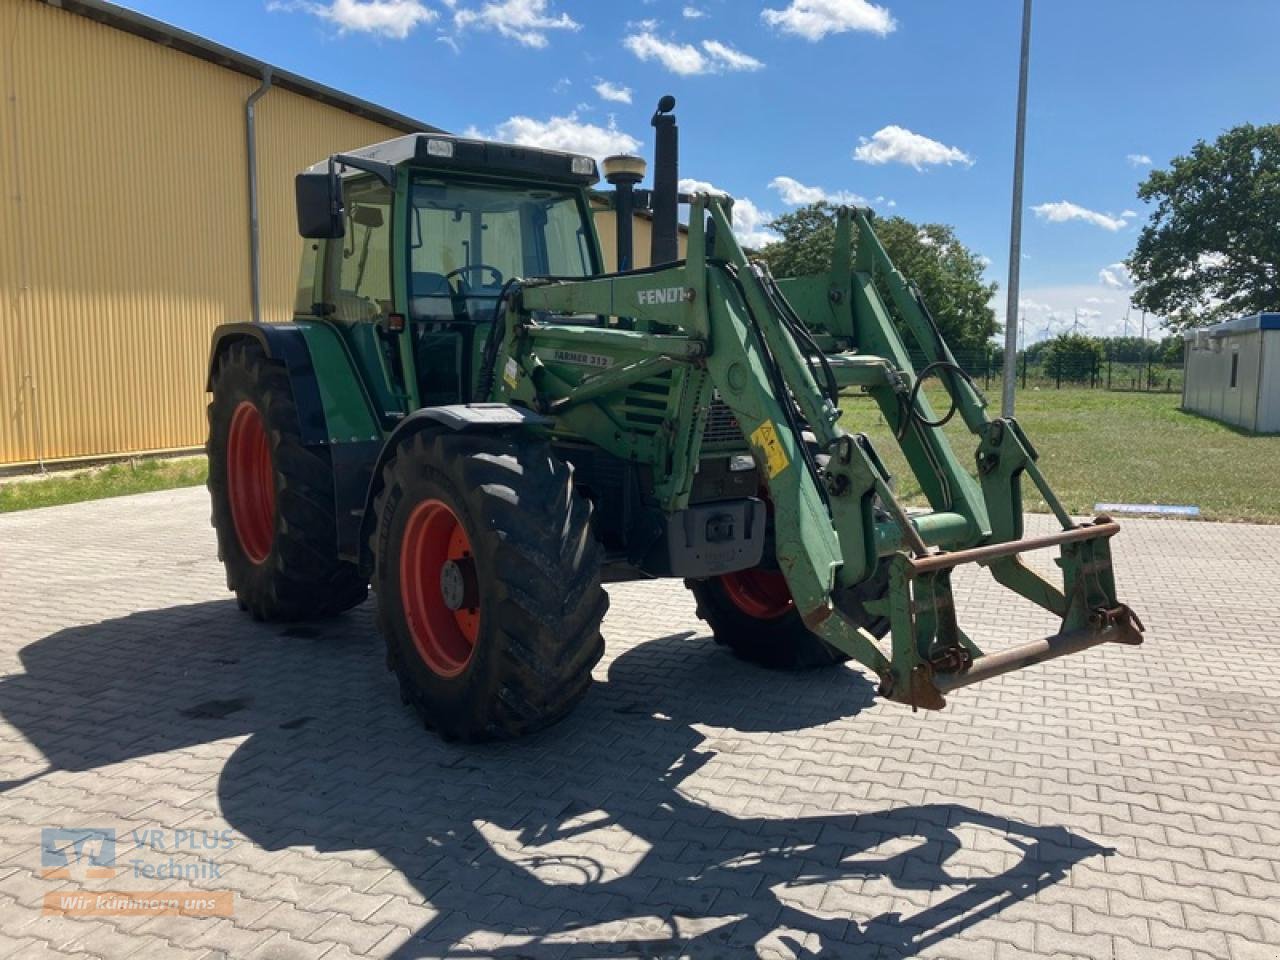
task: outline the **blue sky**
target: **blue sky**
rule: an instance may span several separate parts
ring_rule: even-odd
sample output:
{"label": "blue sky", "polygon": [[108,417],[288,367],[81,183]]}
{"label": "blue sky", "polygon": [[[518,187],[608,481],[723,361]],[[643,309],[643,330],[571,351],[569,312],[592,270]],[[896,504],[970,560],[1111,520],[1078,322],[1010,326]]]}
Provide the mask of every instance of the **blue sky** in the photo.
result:
{"label": "blue sky", "polygon": [[[296,72],[450,130],[604,153],[631,149],[651,157],[650,113],[661,93],[678,96],[683,175],[735,194],[741,233],[759,243],[768,218],[818,195],[857,195],[884,213],[953,224],[964,242],[990,259],[989,277],[1001,283],[996,312],[1004,313],[1019,18],[1018,0],[644,0],[626,5],[583,0],[130,0],[128,6]],[[1134,190],[1147,170],[1236,124],[1274,122],[1280,100],[1274,56],[1280,8],[1273,0],[1039,0],[1034,19],[1025,200],[1022,296],[1029,340],[1070,327],[1077,313],[1093,332],[1119,333],[1128,297],[1125,274],[1114,266],[1129,253],[1145,215]]]}

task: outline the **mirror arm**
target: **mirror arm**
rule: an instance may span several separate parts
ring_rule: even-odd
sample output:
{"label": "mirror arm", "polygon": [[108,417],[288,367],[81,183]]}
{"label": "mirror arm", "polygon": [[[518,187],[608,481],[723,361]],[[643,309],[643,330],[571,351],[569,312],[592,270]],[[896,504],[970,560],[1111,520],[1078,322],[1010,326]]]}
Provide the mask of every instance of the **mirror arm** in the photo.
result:
{"label": "mirror arm", "polygon": [[385,185],[389,187],[394,187],[396,178],[396,171],[393,165],[379,161],[342,154],[330,155],[329,166],[331,175],[336,176],[336,163],[373,174]]}

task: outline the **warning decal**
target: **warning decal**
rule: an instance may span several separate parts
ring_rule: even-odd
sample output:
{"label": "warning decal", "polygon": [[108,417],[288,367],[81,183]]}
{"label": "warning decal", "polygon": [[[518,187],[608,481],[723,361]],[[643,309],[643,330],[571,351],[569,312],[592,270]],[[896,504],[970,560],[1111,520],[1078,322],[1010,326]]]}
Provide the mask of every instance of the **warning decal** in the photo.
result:
{"label": "warning decal", "polygon": [[771,420],[766,420],[750,435],[750,441],[764,456],[767,474],[769,479],[773,479],[789,466],[789,459],[779,440],[775,427]]}

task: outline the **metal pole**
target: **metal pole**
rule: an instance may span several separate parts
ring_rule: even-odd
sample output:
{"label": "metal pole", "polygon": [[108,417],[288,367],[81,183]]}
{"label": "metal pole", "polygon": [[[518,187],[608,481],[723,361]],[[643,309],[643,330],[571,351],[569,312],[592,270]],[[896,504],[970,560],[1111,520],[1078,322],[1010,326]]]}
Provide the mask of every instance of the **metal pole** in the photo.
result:
{"label": "metal pole", "polygon": [[[1011,222],[1008,291],[1005,338],[1007,355],[1015,355],[1019,295],[1025,129],[1032,6],[1032,0],[1024,0],[1023,10],[1016,129]],[[1012,365],[1006,365],[1002,399],[1002,415],[1008,417],[1014,416],[1016,375]]]}

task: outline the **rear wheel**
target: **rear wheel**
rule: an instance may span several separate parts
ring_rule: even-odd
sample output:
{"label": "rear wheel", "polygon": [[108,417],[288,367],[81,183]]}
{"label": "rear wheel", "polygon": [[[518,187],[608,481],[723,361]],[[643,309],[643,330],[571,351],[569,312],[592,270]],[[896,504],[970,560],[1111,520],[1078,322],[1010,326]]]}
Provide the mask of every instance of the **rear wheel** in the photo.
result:
{"label": "rear wheel", "polygon": [[592,669],[604,650],[599,628],[609,600],[600,585],[600,548],[590,530],[591,505],[573,490],[571,468],[554,456],[548,444],[520,437],[428,431],[403,441],[383,472],[384,487],[377,501],[378,527],[373,542],[379,627],[387,643],[389,665],[397,674],[403,699],[417,710],[427,726],[447,737],[470,740],[515,737],[548,725],[566,714],[590,686]]}
{"label": "rear wheel", "polygon": [[331,468],[326,451],[302,445],[291,387],[283,366],[270,360],[256,343],[234,344],[223,354],[214,373],[206,450],[209,462],[208,485],[212,503],[212,520],[229,588],[235,592],[241,605],[260,620],[291,620],[333,615],[364,601],[368,585],[355,566],[338,558]]}

